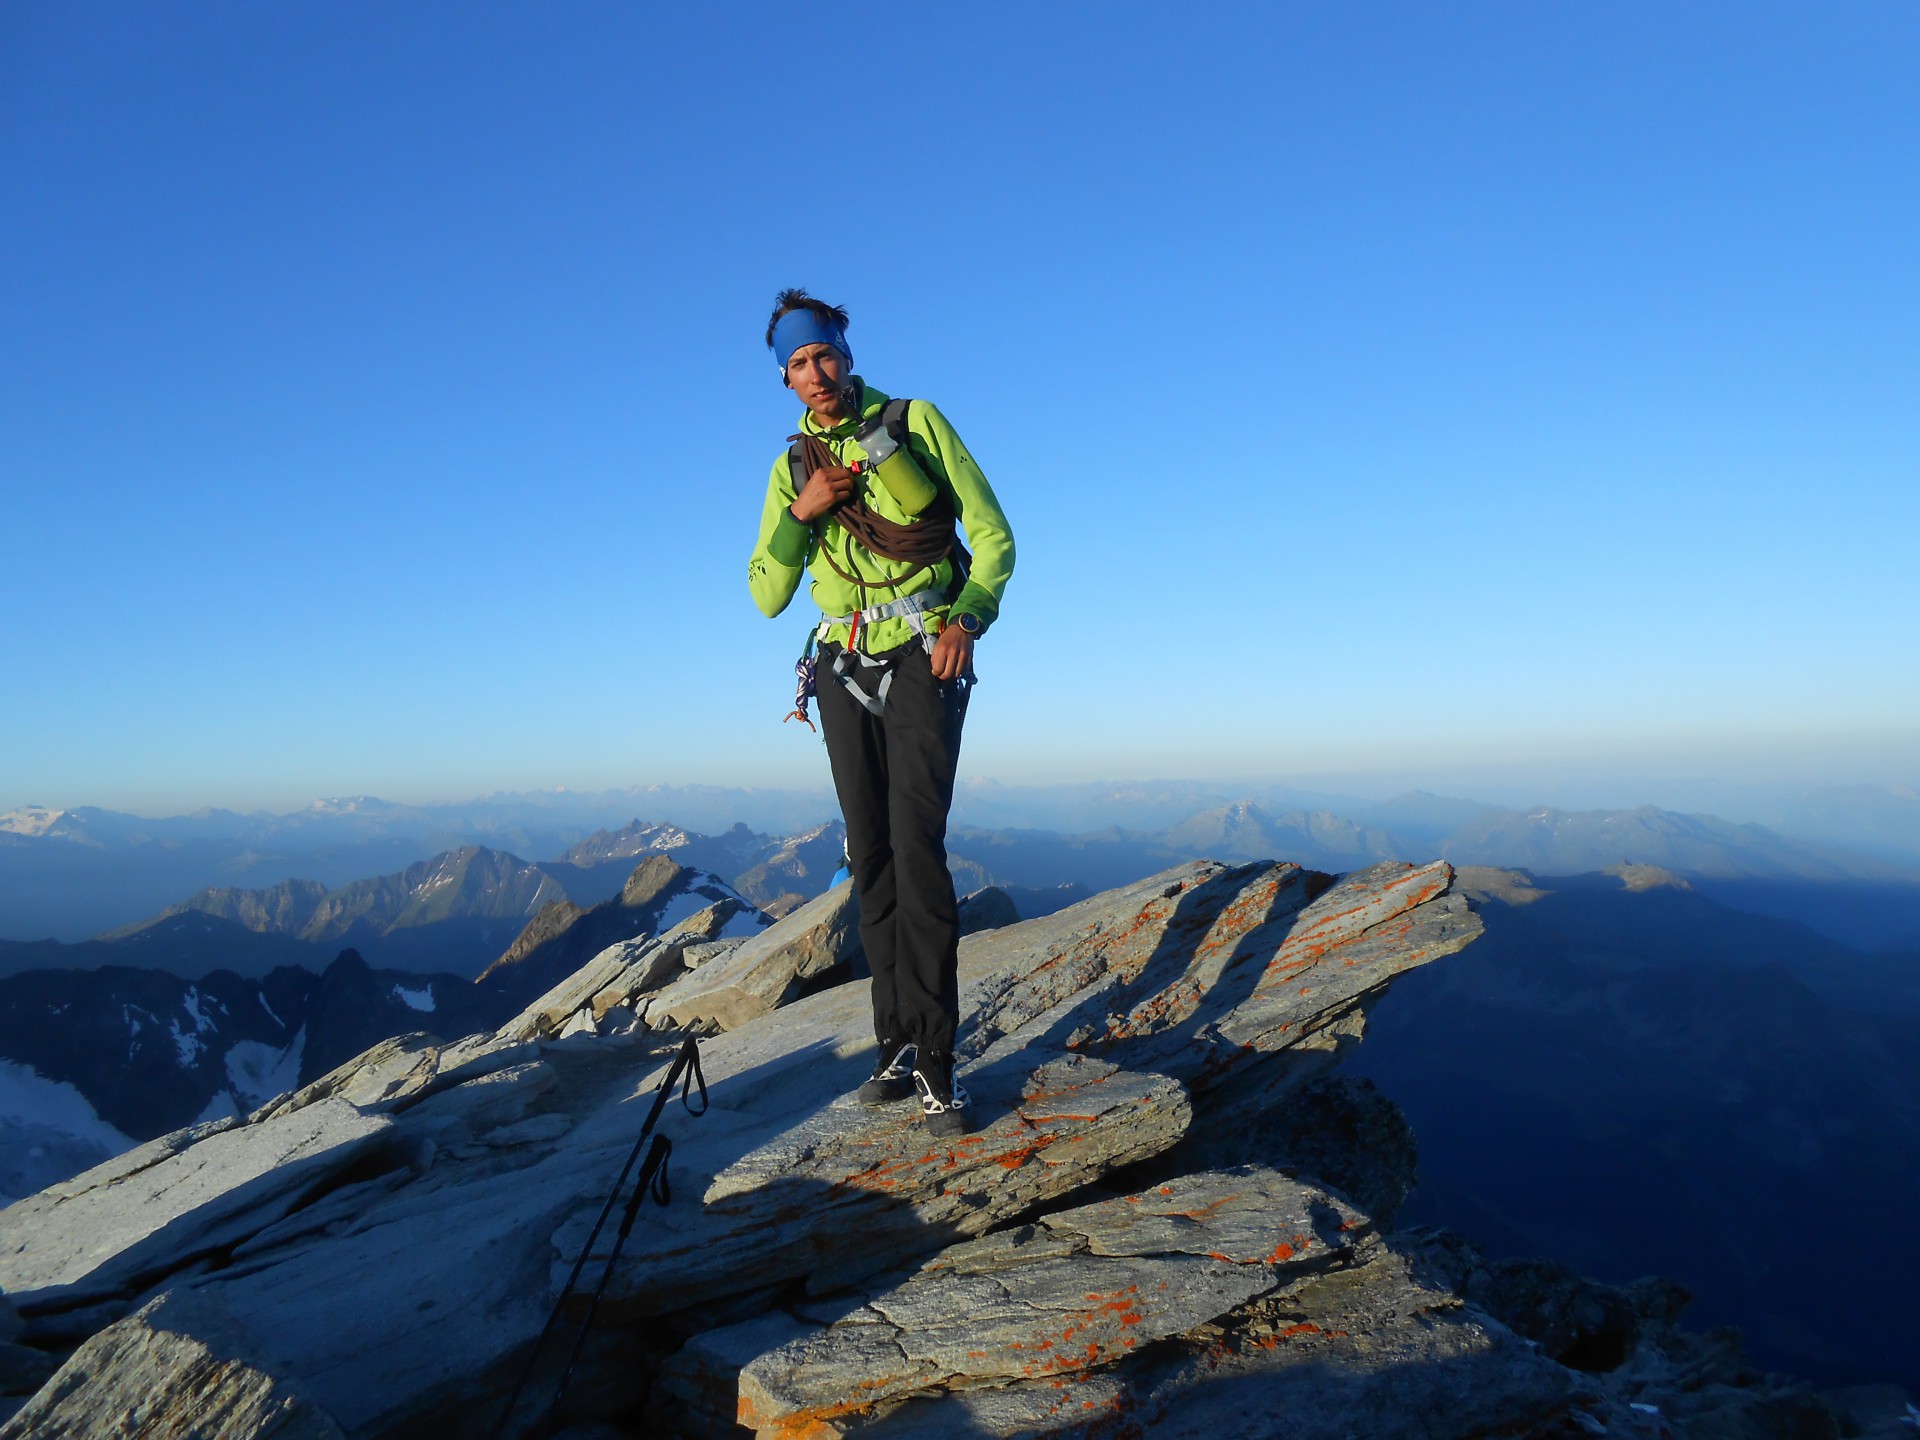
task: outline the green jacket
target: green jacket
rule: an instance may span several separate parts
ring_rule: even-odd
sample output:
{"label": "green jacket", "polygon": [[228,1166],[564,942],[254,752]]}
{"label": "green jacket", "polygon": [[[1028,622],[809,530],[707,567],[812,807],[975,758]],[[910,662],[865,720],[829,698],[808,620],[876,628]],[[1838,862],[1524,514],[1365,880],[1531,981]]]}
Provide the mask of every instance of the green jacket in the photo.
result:
{"label": "green jacket", "polygon": [[[804,571],[812,577],[811,597],[825,615],[845,615],[860,607],[858,588],[834,572],[820,552],[826,547],[847,573],[881,580],[911,567],[876,556],[828,515],[808,526],[793,518],[788,508],[796,497],[788,453],[783,449],[770,472],[757,544],[749,563],[749,588],[759,609],[770,618],[781,613],[791,601]],[[970,576],[953,603],[928,610],[929,618],[971,613],[984,629],[993,623],[1016,558],[1012,531],[991,487],[951,425],[932,403],[915,399],[908,412],[909,447],[921,470],[947,494],[974,557]],[[855,378],[860,387],[862,417],[823,429],[809,411],[800,422],[805,430],[821,436],[845,465],[865,458],[865,451],[851,439],[859,424],[877,415],[890,398]],[[867,602],[871,606],[931,588],[951,586],[954,563],[949,558],[917,574],[899,589],[869,588]],[[879,653],[914,638],[908,620],[889,617],[863,629],[859,648],[869,653]],[[894,523],[910,523],[887,489],[868,473],[861,474],[867,506]],[[849,626],[834,625],[824,638],[845,644]]]}

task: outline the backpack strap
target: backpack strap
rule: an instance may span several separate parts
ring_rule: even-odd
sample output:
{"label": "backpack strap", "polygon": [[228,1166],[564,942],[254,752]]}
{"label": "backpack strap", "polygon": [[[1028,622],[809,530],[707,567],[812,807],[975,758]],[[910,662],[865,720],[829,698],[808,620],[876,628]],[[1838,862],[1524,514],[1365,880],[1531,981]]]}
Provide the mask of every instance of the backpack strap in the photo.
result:
{"label": "backpack strap", "polygon": [[[879,418],[888,435],[899,448],[906,449],[909,443],[908,416],[912,399],[891,399],[883,408]],[[806,484],[805,456],[801,441],[797,440],[789,447],[788,455],[791,475],[796,495]]]}
{"label": "backpack strap", "polygon": [[908,449],[908,414],[912,399],[890,399],[881,412],[881,420],[888,434],[901,449]]}
{"label": "backpack strap", "polygon": [[[899,448],[910,452],[908,418],[913,399],[890,399],[881,412],[881,419],[888,434]],[[952,593],[949,599],[956,598],[970,576],[972,556],[956,535],[949,557],[953,563]]]}

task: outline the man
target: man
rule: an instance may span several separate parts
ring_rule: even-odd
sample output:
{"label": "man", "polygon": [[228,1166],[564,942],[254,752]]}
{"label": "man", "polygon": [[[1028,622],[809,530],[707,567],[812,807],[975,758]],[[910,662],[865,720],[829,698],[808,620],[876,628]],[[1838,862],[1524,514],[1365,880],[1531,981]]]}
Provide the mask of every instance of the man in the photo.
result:
{"label": "man", "polygon": [[[817,695],[829,758],[848,835],[848,851],[870,969],[878,1059],[859,1097],[874,1105],[918,1095],[929,1130],[942,1137],[968,1130],[967,1093],[955,1077],[957,911],[944,843],[977,641],[993,624],[1015,559],[1012,532],[988,482],[944,416],[926,400],[894,401],[853,374],[845,311],[792,288],[778,295],[766,338],[786,383],[806,405],[799,434],[773,465],[748,580],[755,602],[769,618],[785,609],[806,572],[824,617],[818,629]],[[969,558],[955,526],[973,546]]]}

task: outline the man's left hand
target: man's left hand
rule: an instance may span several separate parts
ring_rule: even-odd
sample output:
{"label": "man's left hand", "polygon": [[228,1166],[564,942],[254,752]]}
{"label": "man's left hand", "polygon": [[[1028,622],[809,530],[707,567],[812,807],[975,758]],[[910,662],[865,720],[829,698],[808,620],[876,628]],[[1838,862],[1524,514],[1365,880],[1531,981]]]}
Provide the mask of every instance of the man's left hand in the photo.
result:
{"label": "man's left hand", "polygon": [[956,679],[970,670],[975,641],[974,637],[957,624],[948,624],[940,631],[930,658],[930,664],[933,675],[942,681]]}

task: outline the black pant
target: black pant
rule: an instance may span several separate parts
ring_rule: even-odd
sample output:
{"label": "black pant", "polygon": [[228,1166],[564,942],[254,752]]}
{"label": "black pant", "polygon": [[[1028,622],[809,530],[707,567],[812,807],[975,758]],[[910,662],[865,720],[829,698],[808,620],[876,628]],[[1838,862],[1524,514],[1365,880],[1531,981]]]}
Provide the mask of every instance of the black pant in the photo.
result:
{"label": "black pant", "polygon": [[[876,1039],[913,1041],[925,1052],[951,1054],[957,1025],[957,906],[944,845],[969,686],[933,677],[926,648],[917,640],[884,655],[894,675],[882,715],[870,714],[831,671],[841,647],[821,646],[817,690],[821,723],[847,832],[852,875],[860,910],[860,933],[870,967]],[[873,693],[885,671],[853,663],[850,674],[866,693]]]}

